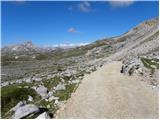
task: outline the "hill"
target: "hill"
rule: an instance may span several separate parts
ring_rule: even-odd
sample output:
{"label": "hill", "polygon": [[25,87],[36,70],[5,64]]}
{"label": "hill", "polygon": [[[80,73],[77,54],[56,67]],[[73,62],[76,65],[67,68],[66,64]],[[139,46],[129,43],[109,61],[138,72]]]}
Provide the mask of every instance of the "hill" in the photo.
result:
{"label": "hill", "polygon": [[[42,48],[35,45],[34,46],[32,42],[28,42],[23,44],[11,46],[7,46],[1,49],[2,54],[1,58],[2,62],[1,88],[2,94],[2,118],[35,118],[41,114],[43,116],[53,117],[58,109],[62,107],[71,96],[72,93],[75,92],[81,82],[83,83],[83,77],[88,74],[92,74],[92,72],[97,71],[105,65],[114,61],[120,61],[123,63],[119,72],[124,75],[128,77],[137,76],[140,78],[139,81],[142,81],[156,90],[158,88],[159,54],[159,28],[158,17],[150,20],[145,21],[132,29],[125,33],[120,36],[99,40],[88,45],[71,48],[64,49],[60,48]],[[23,110],[27,112],[25,113],[19,112]]]}

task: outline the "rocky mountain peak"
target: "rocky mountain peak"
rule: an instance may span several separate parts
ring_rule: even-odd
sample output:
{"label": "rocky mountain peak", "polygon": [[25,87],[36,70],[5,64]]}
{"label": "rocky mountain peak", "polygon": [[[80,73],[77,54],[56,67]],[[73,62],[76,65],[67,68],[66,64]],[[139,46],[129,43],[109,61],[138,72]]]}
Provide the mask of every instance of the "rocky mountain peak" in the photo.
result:
{"label": "rocky mountain peak", "polygon": [[135,30],[141,30],[142,29],[144,31],[148,31],[158,26],[159,22],[159,18],[158,17],[148,20],[145,21],[141,23],[137,26],[133,29]]}
{"label": "rocky mountain peak", "polygon": [[31,42],[33,41],[27,41],[23,43],[24,46],[28,48],[34,48],[36,46]]}

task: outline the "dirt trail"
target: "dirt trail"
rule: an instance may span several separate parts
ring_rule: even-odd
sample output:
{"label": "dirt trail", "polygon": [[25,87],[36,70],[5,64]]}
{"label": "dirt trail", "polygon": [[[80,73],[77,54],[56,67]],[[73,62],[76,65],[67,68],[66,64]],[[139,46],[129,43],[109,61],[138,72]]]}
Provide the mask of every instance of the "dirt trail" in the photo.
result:
{"label": "dirt trail", "polygon": [[141,83],[143,82],[138,81],[136,77],[124,76],[124,75],[120,73],[121,63],[122,62],[113,62],[111,63],[106,65],[94,72],[89,75],[86,75],[82,81],[82,82],[76,91],[71,98],[67,101],[66,106],[64,109],[60,109],[57,114],[56,118],[111,118],[158,118],[158,94],[154,92],[148,87]]}

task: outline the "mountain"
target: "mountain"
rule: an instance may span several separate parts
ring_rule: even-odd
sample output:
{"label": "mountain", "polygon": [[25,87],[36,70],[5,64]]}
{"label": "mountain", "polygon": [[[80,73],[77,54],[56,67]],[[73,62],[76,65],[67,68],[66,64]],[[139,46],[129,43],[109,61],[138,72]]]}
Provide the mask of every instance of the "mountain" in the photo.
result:
{"label": "mountain", "polygon": [[25,43],[10,46],[6,46],[2,48],[2,53],[9,54],[15,54],[19,55],[24,54],[28,55],[36,53],[35,54],[37,53],[50,52],[50,51],[55,49],[51,48],[53,49],[49,48],[45,48],[37,46],[32,43],[32,41],[26,41],[28,42],[23,42]]}
{"label": "mountain", "polygon": [[[2,55],[1,57],[2,67],[1,83],[2,89],[2,118],[36,118],[39,113],[38,110],[41,110],[43,108],[47,109],[51,116],[53,117],[58,109],[64,105],[67,100],[71,97],[71,92],[72,94],[83,80],[84,76],[98,70],[105,65],[114,61],[119,61],[123,63],[119,72],[128,78],[132,78],[132,76],[136,76],[138,81],[142,81],[149,86],[151,86],[154,91],[158,90],[158,86],[159,80],[158,81],[159,63],[159,18],[153,18],[153,19],[145,21],[136,26],[132,29],[121,35],[96,41],[92,43],[82,46],[71,47],[63,49],[61,47],[55,48],[44,48],[36,46],[31,42],[27,42],[19,45],[7,46],[1,49]],[[33,107],[36,113],[28,113],[27,115],[23,113],[17,115],[16,113],[22,109],[30,111]],[[30,108],[27,106],[33,106]],[[14,107],[17,105],[19,107]]]}

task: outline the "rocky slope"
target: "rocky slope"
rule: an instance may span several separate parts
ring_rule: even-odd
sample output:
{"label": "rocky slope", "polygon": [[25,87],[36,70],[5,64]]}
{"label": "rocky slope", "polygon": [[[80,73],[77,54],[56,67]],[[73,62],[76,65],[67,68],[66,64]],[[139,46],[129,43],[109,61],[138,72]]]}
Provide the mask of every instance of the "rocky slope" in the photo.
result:
{"label": "rocky slope", "polygon": [[[137,75],[141,78],[140,80],[144,81],[155,89],[159,88],[158,87],[159,55],[159,37],[158,18],[155,18],[144,22],[122,35],[117,37],[109,38],[97,41],[88,45],[78,47],[74,48],[64,49],[59,48],[55,49],[44,49],[36,46],[29,42],[19,45],[7,47],[1,49],[2,55],[2,72],[1,77],[2,99],[2,118],[35,118],[39,116],[43,118],[44,117],[53,117],[55,112],[64,105],[67,100],[76,89],[83,79],[83,76],[97,70],[97,69],[110,62],[119,60],[123,62],[122,68],[119,72],[128,76]],[[21,109],[28,112],[24,113],[26,114],[20,113]]]}

